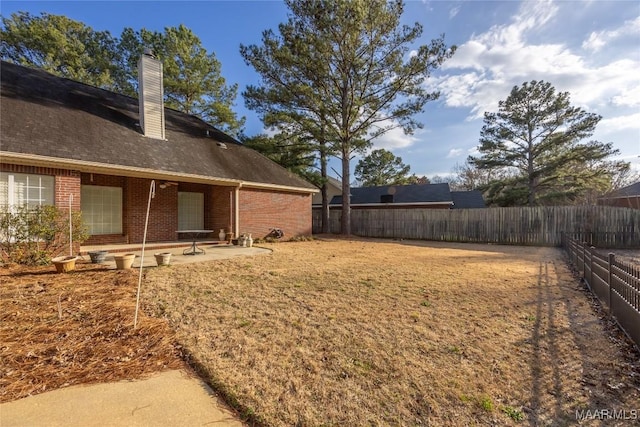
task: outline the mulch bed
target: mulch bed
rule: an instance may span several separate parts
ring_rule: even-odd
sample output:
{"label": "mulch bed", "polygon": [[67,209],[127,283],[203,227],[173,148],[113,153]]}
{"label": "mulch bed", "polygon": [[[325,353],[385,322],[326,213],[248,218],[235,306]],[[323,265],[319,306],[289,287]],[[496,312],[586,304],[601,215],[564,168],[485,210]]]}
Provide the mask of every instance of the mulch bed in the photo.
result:
{"label": "mulch bed", "polygon": [[101,265],[80,262],[74,271],[57,275],[53,266],[34,267],[12,266],[0,266],[0,402],[6,402],[70,385],[107,382],[140,378],[159,371],[185,367],[174,334],[165,321],[145,315],[144,310],[140,310],[137,329],[133,329],[138,270],[110,270]]}

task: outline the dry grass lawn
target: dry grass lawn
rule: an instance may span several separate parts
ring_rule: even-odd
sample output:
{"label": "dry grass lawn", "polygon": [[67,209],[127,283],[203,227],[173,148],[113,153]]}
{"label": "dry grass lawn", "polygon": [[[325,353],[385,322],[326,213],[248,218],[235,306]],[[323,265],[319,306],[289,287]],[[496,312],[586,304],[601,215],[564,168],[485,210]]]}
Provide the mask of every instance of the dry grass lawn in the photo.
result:
{"label": "dry grass lawn", "polygon": [[600,311],[568,269],[559,249],[325,238],[319,241],[269,244],[273,254],[149,270],[143,296],[147,309],[168,319],[193,362],[210,383],[253,422],[266,425],[509,425],[524,421],[530,425],[574,425],[577,410],[615,409],[640,410],[640,366],[638,355]]}

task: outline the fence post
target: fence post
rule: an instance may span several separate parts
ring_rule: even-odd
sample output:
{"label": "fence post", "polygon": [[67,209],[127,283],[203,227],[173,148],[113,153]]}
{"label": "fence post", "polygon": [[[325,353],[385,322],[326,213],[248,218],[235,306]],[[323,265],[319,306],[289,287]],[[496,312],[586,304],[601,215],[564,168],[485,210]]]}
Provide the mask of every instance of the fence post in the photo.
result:
{"label": "fence post", "polygon": [[609,312],[610,316],[613,316],[613,303],[612,294],[613,274],[612,270],[613,268],[613,264],[615,260],[615,254],[613,253],[609,253],[608,256],[608,274],[609,296]]}
{"label": "fence post", "polygon": [[593,280],[594,273],[593,275],[594,258],[595,246],[590,246],[589,250],[590,256],[590,262],[589,266],[590,266],[589,270],[590,274],[589,278],[590,288],[592,288],[594,283]]}
{"label": "fence post", "polygon": [[582,276],[585,281],[587,281],[586,274],[586,251],[587,243],[583,241],[582,244],[582,271]]}

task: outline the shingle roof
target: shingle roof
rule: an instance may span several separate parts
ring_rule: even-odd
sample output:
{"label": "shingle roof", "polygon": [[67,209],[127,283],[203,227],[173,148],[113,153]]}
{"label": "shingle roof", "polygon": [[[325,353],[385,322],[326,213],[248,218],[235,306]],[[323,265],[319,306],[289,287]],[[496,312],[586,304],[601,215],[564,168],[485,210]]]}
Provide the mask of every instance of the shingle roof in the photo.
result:
{"label": "shingle roof", "polygon": [[481,192],[477,190],[470,191],[452,191],[451,196],[454,203],[453,208],[458,209],[486,208],[486,206]]}
{"label": "shingle roof", "polygon": [[[381,204],[381,196],[393,195],[393,204],[447,203],[451,205],[452,199],[448,183],[443,183],[439,184],[422,184],[387,186],[363,187],[351,188],[351,205],[370,204]],[[334,196],[329,204],[342,204],[342,196]]]}
{"label": "shingle roof", "polygon": [[[129,167],[180,175],[185,174],[208,178],[287,187],[314,191],[314,186],[253,150],[196,117],[165,108],[166,141],[144,137],[139,126],[138,100],[136,99],[52,75],[43,71],[23,67],[2,61],[1,65],[0,148],[1,153],[17,153],[121,167]],[[227,149],[222,149],[215,142],[225,142]]]}
{"label": "shingle roof", "polygon": [[622,198],[629,197],[640,196],[640,181],[625,187],[621,188],[606,195],[604,198]]}

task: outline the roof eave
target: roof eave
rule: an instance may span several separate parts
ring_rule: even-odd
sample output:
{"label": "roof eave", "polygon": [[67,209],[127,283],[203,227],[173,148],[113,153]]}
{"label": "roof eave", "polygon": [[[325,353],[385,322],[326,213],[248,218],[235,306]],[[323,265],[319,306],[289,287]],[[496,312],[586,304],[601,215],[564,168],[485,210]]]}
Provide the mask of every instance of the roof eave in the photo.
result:
{"label": "roof eave", "polygon": [[122,176],[139,178],[172,180],[213,185],[267,189],[276,189],[289,192],[310,193],[315,193],[320,190],[311,188],[295,187],[275,184],[254,182],[201,175],[150,169],[88,161],[12,152],[0,151],[0,159],[3,163],[7,163],[30,166],[76,170],[80,172]]}

